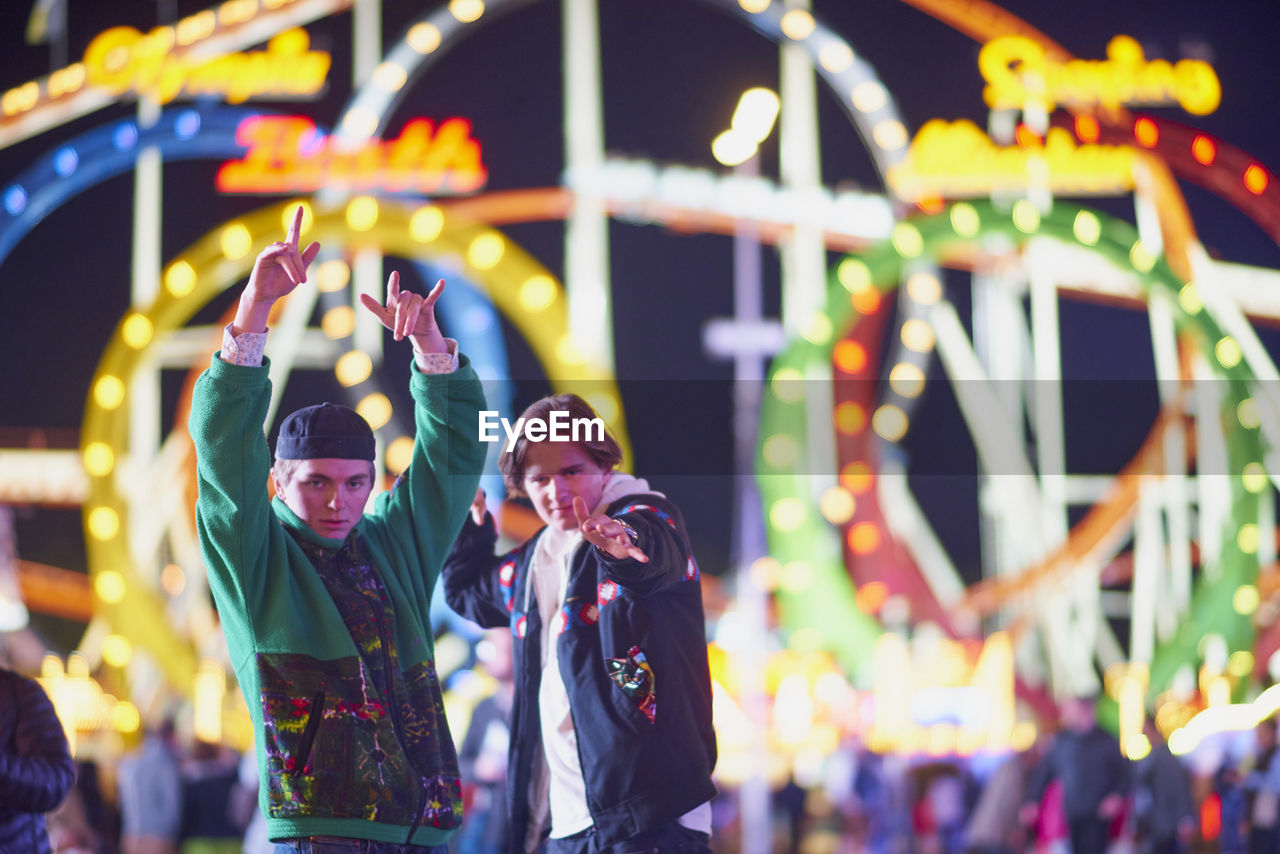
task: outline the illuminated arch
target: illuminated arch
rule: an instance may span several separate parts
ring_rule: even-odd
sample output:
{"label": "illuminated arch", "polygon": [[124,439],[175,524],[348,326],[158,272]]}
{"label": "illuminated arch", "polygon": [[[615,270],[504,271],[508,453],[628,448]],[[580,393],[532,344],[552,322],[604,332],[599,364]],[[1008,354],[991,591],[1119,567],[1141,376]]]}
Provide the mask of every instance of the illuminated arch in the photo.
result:
{"label": "illuminated arch", "polygon": [[[173,686],[189,691],[195,659],[188,645],[175,642],[165,617],[163,603],[137,576],[127,541],[129,504],[121,465],[128,448],[127,399],[130,379],[154,341],[180,327],[213,298],[247,275],[255,256],[254,248],[277,237],[297,201],[273,205],[225,224],[208,234],[165,267],[162,292],[150,307],[129,311],[118,325],[98,365],[86,405],[81,448],[90,488],[84,509],[89,569],[105,618],[138,646],[151,650]],[[526,338],[555,390],[577,390],[593,404],[626,443],[625,423],[615,380],[580,360],[568,336],[565,303],[559,283],[526,253],[498,232],[483,225],[458,222],[435,206],[376,202],[365,197],[332,209],[308,211],[303,238],[331,246],[373,247],[408,258],[456,258],[481,282],[494,304]],[[352,232],[351,205],[376,205],[376,220],[368,228]],[[477,244],[489,247],[490,254],[481,259],[474,255]],[[591,391],[582,393],[581,383],[589,383]]]}
{"label": "illuminated arch", "polygon": [[[808,339],[795,340],[774,361],[762,410],[757,476],[768,522],[771,553],[784,565],[802,566],[813,582],[803,589],[781,587],[778,596],[783,622],[793,629],[802,627],[819,632],[824,645],[838,654],[851,672],[858,672],[869,662],[869,644],[880,629],[857,608],[849,578],[840,559],[840,535],[849,536],[850,518],[839,531],[826,521],[808,488],[807,476],[781,449],[801,446],[809,426],[804,405],[805,366],[832,360],[834,345],[863,320],[856,307],[865,288],[884,295],[898,286],[904,265],[920,256],[939,258],[984,236],[997,234],[1020,241],[1034,235],[1089,249],[1122,269],[1134,271],[1147,290],[1158,288],[1168,293],[1179,307],[1178,326],[1206,353],[1213,353],[1212,367],[1226,389],[1221,413],[1226,429],[1234,535],[1225,537],[1221,553],[1211,559],[1221,569],[1212,580],[1198,581],[1186,625],[1213,626],[1235,651],[1249,648],[1254,632],[1249,618],[1233,610],[1231,600],[1238,586],[1255,583],[1258,571],[1257,546],[1247,535],[1259,512],[1263,447],[1257,423],[1245,416],[1253,375],[1221,330],[1202,308],[1194,288],[1145,250],[1132,226],[1099,213],[1060,203],[1037,220],[1019,219],[986,203],[956,203],[940,214],[899,223],[893,238],[858,256],[848,256],[829,278],[827,310],[831,328]],[[1153,689],[1166,686],[1180,663],[1194,657],[1198,636],[1182,631],[1158,650],[1150,672]]]}

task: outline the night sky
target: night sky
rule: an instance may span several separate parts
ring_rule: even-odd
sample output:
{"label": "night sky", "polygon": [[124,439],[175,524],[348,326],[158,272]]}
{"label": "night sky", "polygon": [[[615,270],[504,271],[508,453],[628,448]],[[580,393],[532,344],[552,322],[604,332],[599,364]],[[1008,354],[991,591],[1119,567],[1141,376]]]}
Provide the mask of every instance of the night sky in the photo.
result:
{"label": "night sky", "polygon": [[[703,352],[700,327],[710,318],[731,313],[731,242],[726,238],[615,222],[610,228],[617,360],[639,473],[682,505],[705,569],[718,574],[727,568],[731,502],[730,367]],[[0,444],[23,444],[33,429],[46,430],[53,446],[74,446],[94,365],[128,302],[132,174],[109,179],[54,211],[0,263],[0,340],[9,368],[0,384]],[[728,122],[739,92],[751,85],[777,86],[778,49],[742,22],[696,0],[600,0],[607,148],[611,153],[716,169],[708,143]],[[1231,142],[1273,169],[1280,168],[1280,126],[1274,37],[1280,30],[1280,4],[1239,0],[1216,3],[1092,0],[1062,3],[1022,0],[1004,5],[1081,58],[1101,58],[1113,34],[1136,36],[1150,57],[1210,59],[1223,83],[1222,106],[1210,117],[1193,117],[1172,108],[1157,112]],[[457,45],[416,82],[389,123],[392,135],[410,118],[467,116],[482,147],[491,190],[558,186],[562,167],[559,3],[542,0],[491,20]],[[976,42],[897,0],[814,0],[814,13],[872,64],[897,100],[910,132],[932,117],[986,120]],[[1145,314],[1066,302],[1063,309],[1065,376],[1087,382],[1068,418],[1080,431],[1069,451],[1080,470],[1108,472],[1124,464],[1147,431],[1154,408],[1154,389],[1110,402],[1099,393],[1101,379],[1144,380],[1153,375]],[[957,418],[942,394],[921,404],[926,423],[905,444],[927,494],[920,496],[959,566],[977,577],[972,485],[938,478],[950,459],[972,454],[969,440],[956,434]],[[166,165],[163,256],[167,261],[227,219],[274,200],[220,195],[213,186],[215,161]],[[1183,185],[1195,224],[1209,252],[1225,260],[1280,268],[1280,247],[1245,215],[1198,187]],[[823,180],[828,185],[881,189],[873,164],[830,90],[819,85]],[[18,519],[20,557],[77,569],[85,567],[77,511],[25,508]],[[313,48],[335,54],[328,91],[316,102],[262,103],[264,109],[303,113],[330,127],[350,96],[348,13],[309,24]],[[94,35],[115,24],[147,29],[159,22],[152,0],[70,0],[69,56],[79,58]],[[50,70],[48,48],[22,42],[29,3],[11,0],[0,7],[0,87],[7,89]],[[124,102],[0,151],[0,188],[63,141],[135,111]],[[562,273],[563,226],[551,221],[508,228],[509,235],[556,274]],[[394,2],[383,11],[384,37],[390,43],[432,3]],[[536,395],[540,380],[522,343],[507,329],[514,374]],[[336,383],[318,376],[289,394],[300,405],[337,394]],[[767,313],[778,311],[776,254],[766,248]],[[206,7],[206,3],[167,1],[158,6],[183,17]],[[777,134],[763,148],[763,171],[776,175]],[[1097,206],[1131,220],[1132,203],[1114,199]],[[1268,330],[1263,340],[1280,354],[1280,338]],[[240,290],[236,285],[215,308],[225,308]]]}

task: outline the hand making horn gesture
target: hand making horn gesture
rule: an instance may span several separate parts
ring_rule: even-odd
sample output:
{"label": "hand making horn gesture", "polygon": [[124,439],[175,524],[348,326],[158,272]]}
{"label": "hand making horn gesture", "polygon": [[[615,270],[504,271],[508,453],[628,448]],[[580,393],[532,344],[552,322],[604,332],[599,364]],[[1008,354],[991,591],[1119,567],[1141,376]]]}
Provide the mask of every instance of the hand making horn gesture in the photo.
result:
{"label": "hand making horn gesture", "polygon": [[235,321],[237,332],[265,332],[267,319],[274,302],[292,292],[299,284],[306,281],[308,268],[319,252],[320,244],[313,242],[300,252],[300,239],[304,210],[303,205],[298,205],[285,240],[272,243],[257,256],[247,285],[242,295]]}
{"label": "hand making horn gesture", "polygon": [[604,514],[600,514],[588,516],[588,508],[583,498],[575,496],[573,500],[573,508],[580,530],[587,541],[616,559],[620,559],[629,557],[643,563],[650,559],[632,540],[628,528],[620,521]]}
{"label": "hand making horn gesture", "polygon": [[402,291],[399,286],[399,273],[394,271],[389,276],[386,305],[382,304],[367,294],[360,295],[363,305],[376,316],[385,327],[393,332],[395,340],[402,340],[405,336],[409,336],[419,351],[426,353],[442,353],[447,351],[445,340],[437,324],[434,312],[434,306],[445,288],[444,279],[439,280],[425,297],[409,291]]}

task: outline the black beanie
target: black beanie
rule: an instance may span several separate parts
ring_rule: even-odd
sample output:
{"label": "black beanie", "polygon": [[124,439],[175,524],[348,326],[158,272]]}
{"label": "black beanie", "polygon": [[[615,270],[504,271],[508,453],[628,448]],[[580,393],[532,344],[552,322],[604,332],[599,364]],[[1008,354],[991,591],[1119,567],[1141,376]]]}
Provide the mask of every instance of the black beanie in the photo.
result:
{"label": "black beanie", "polygon": [[375,460],[375,440],[372,430],[363,417],[347,406],[327,402],[297,410],[282,422],[276,444],[275,459],[298,460],[324,458],[363,460]]}

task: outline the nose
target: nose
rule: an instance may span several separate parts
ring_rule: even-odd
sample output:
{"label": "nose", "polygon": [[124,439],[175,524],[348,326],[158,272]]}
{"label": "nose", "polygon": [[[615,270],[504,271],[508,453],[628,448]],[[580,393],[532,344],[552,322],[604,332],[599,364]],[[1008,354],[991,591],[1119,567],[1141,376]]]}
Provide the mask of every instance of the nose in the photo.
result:
{"label": "nose", "polygon": [[333,488],[328,494],[326,502],[326,506],[334,510],[340,510],[342,506],[342,490],[338,488]]}
{"label": "nose", "polygon": [[563,477],[557,476],[551,479],[550,484],[550,490],[551,496],[558,504],[562,496],[567,495],[567,482]]}

